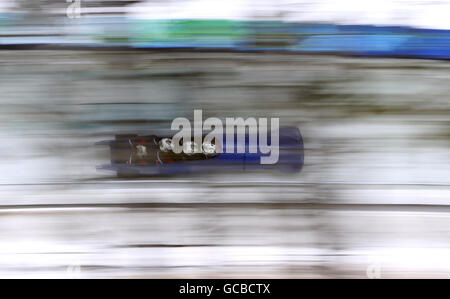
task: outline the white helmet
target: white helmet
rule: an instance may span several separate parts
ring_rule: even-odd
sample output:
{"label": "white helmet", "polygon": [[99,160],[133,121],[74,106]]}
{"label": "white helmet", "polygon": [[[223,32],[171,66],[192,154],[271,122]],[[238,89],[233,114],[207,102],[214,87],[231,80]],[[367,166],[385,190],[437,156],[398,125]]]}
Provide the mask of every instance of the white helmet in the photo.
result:
{"label": "white helmet", "polygon": [[141,145],[137,145],[136,148],[137,151],[136,152],[137,157],[142,158],[146,156],[147,156],[147,148],[145,146]]}
{"label": "white helmet", "polygon": [[211,154],[215,154],[216,152],[216,145],[212,143],[209,141],[205,142],[204,142],[202,146],[203,150],[203,152],[207,155]]}
{"label": "white helmet", "polygon": [[172,150],[172,140],[169,138],[162,138],[159,144],[160,150],[164,152],[168,152]]}

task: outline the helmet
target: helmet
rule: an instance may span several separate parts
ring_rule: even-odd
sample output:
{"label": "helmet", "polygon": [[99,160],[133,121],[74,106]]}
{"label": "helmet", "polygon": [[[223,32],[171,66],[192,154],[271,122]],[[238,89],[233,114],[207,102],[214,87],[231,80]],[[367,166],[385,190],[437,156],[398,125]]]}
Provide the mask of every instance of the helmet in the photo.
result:
{"label": "helmet", "polygon": [[169,138],[162,138],[159,143],[159,147],[162,152],[168,152],[172,150],[172,140]]}
{"label": "helmet", "polygon": [[145,146],[141,145],[137,145],[136,148],[136,156],[140,158],[142,158],[146,156],[147,156],[147,148]]}
{"label": "helmet", "polygon": [[207,155],[215,154],[216,152],[216,145],[209,141],[205,141],[202,146],[203,152]]}

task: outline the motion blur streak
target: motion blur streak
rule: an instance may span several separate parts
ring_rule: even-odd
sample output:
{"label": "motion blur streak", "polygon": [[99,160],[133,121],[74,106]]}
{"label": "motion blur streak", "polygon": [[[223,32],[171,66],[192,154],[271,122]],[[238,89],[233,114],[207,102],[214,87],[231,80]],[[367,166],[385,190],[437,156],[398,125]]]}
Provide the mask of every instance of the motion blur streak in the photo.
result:
{"label": "motion blur streak", "polygon": [[[305,8],[310,14],[298,14],[302,10],[286,4],[283,15],[268,0],[261,4],[237,1],[210,20],[199,13],[205,1],[191,9],[192,15],[166,14],[168,7],[153,1],[108,1],[107,7],[100,1],[81,1],[81,18],[68,19],[66,1],[25,1],[12,4],[0,0],[0,259],[0,277],[66,277],[75,278],[146,277],[161,278],[236,277],[269,278],[300,277],[337,278],[450,277],[450,121],[449,48],[448,19],[437,18],[431,23],[417,15],[417,5],[404,1],[412,14],[406,21],[394,10],[384,12],[393,17],[350,23],[324,0]],[[193,109],[203,109],[203,117],[279,117],[281,123],[298,127],[303,135],[305,162],[302,172],[207,173],[185,176],[119,179],[112,173],[96,171],[96,165],[109,163],[108,147],[93,146],[96,142],[110,139],[117,133],[141,133],[168,128],[175,117],[192,117]],[[158,7],[164,17],[148,17]],[[429,21],[437,10],[428,7]],[[449,6],[436,2],[442,11]]]}

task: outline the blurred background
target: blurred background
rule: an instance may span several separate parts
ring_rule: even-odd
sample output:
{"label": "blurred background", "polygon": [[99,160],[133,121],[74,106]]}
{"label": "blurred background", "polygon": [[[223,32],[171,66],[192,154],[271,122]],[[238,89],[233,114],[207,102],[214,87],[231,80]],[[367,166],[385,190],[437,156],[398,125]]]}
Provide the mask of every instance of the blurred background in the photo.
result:
{"label": "blurred background", "polygon": [[[221,1],[191,0],[75,0],[66,2],[62,0],[0,0],[0,273],[1,278],[325,278],[373,278],[450,277],[450,88],[449,81],[450,36],[449,1],[416,1],[240,0]],[[116,132],[136,133],[169,128],[174,117],[193,117],[193,109],[203,109],[203,117],[279,117],[282,123],[297,126],[304,137],[306,163],[301,173],[223,173],[159,178],[117,179],[114,173],[97,171],[95,165],[108,163],[109,149],[93,146],[98,141],[112,138]]]}

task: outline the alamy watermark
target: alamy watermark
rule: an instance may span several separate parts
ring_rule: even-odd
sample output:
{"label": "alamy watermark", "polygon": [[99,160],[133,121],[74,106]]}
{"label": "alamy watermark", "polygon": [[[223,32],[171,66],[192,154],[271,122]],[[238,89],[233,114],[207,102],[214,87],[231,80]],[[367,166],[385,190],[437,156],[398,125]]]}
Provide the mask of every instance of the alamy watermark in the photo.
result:
{"label": "alamy watermark", "polygon": [[[226,118],[224,125],[221,119],[213,117],[206,119],[204,122],[202,118],[203,113],[202,110],[194,110],[194,119],[193,126],[187,118],[181,117],[174,119],[171,126],[171,130],[180,130],[173,137],[168,145],[174,153],[178,154],[183,152],[187,154],[204,153],[210,151],[213,146],[214,153],[245,153],[247,149],[249,153],[261,153],[260,164],[274,164],[278,162],[279,156],[279,118],[270,118],[270,131],[268,128],[268,118],[257,118],[250,117],[244,120],[243,118]],[[205,131],[209,132],[206,136],[202,136]],[[246,146],[246,138],[248,138],[248,146]],[[192,126],[194,134],[192,139]],[[222,146],[225,140],[225,147]],[[270,138],[270,144],[267,143]]]}
{"label": "alamy watermark", "polygon": [[81,0],[66,0],[67,3],[70,3],[66,10],[66,14],[68,18],[72,19],[81,17]]}
{"label": "alamy watermark", "polygon": [[66,273],[69,278],[80,278],[81,276],[81,266],[79,261],[78,261],[74,263],[69,265],[66,269]]}
{"label": "alamy watermark", "polygon": [[378,258],[371,257],[370,259],[369,257],[369,264],[366,269],[366,274],[367,278],[373,279],[377,279],[381,278],[382,272],[382,264],[380,259]]}

